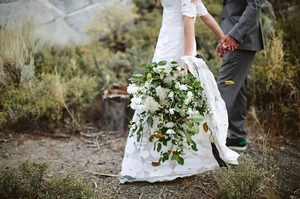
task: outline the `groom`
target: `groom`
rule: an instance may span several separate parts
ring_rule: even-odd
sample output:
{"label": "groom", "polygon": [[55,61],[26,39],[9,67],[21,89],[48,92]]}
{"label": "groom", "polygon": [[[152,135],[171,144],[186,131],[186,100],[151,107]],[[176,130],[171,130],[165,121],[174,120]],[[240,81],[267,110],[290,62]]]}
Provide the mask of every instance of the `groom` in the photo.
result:
{"label": "groom", "polygon": [[[226,35],[224,39],[220,41],[220,43],[217,48],[217,55],[223,57],[223,62],[217,82],[219,90],[228,110],[229,124],[229,129],[230,137],[227,138],[226,144],[229,148],[237,150],[246,150],[246,143],[247,133],[245,128],[246,110],[247,101],[246,100],[246,94],[247,76],[256,52],[265,48],[262,31],[262,27],[260,17],[260,13],[262,0],[224,0],[223,5],[221,28]],[[229,50],[224,53],[224,49]]]}

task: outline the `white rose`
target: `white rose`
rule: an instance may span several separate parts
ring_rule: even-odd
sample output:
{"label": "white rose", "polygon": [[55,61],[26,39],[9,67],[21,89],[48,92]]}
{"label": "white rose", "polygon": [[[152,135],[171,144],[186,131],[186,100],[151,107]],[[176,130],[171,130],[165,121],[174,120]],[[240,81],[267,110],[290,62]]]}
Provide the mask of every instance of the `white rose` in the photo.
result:
{"label": "white rose", "polygon": [[176,125],[172,122],[168,122],[166,125],[167,128],[171,128],[175,126]]}
{"label": "white rose", "polygon": [[188,91],[187,96],[188,98],[192,98],[193,97],[193,93],[190,91]]}
{"label": "white rose", "polygon": [[187,90],[188,89],[186,85],[181,85],[179,86],[180,90]]}
{"label": "white rose", "polygon": [[166,131],[167,132],[165,133],[170,135],[171,134],[175,134],[175,131],[171,129],[169,129]]}
{"label": "white rose", "polygon": [[172,92],[174,91],[170,92],[168,96],[169,98],[173,98],[174,96],[174,92]]}
{"label": "white rose", "polygon": [[174,109],[172,108],[170,109],[169,110],[170,114],[173,115],[174,113]]}
{"label": "white rose", "polygon": [[138,90],[138,87],[134,84],[130,84],[127,88],[127,92],[130,94],[136,94]]}

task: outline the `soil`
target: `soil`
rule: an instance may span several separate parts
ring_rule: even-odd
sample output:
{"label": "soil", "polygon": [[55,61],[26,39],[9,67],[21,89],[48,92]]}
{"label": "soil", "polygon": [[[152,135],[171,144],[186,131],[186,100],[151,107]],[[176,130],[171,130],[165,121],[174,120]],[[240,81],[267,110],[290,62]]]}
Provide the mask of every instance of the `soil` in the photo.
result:
{"label": "soil", "polygon": [[[208,190],[212,187],[213,181],[212,172],[208,172],[195,176],[179,179],[169,182],[151,184],[145,182],[120,184],[118,178],[114,177],[100,177],[94,176],[86,172],[86,170],[94,172],[109,174],[118,174],[120,170],[126,141],[126,134],[115,134],[107,133],[99,137],[100,149],[96,148],[91,148],[89,144],[83,140],[82,136],[76,135],[66,138],[61,139],[29,134],[6,134],[2,135],[0,146],[0,171],[16,166],[28,159],[33,162],[48,162],[50,166],[49,175],[57,174],[66,175],[69,171],[73,172],[84,180],[93,183],[95,191],[100,198],[118,198],[122,199],[145,198],[153,199],[164,198],[188,198],[186,199],[213,198]],[[279,198],[300,198],[300,142],[280,136],[273,138],[273,146],[269,147],[269,154],[267,160],[270,166],[276,166],[278,173],[278,182],[280,183]],[[243,153],[249,155],[254,159],[259,159],[262,154],[262,148],[261,137],[257,135],[250,135],[248,150]]]}

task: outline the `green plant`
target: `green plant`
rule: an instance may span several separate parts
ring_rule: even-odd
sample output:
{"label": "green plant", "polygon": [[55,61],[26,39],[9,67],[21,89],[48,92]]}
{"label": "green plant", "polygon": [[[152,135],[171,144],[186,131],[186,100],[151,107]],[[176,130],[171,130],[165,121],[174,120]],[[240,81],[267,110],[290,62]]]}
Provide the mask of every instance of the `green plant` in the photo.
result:
{"label": "green plant", "polygon": [[247,199],[270,198],[278,198],[278,186],[276,180],[276,176],[274,172],[273,168],[267,168],[263,161],[261,165],[255,165],[253,161],[249,158],[243,158],[239,160],[239,166],[230,166],[227,168],[220,168],[215,171],[214,174],[218,189],[217,194],[217,198],[236,199]]}
{"label": "green plant", "polygon": [[50,179],[46,177],[48,168],[49,167],[47,163],[30,163],[28,159],[17,168],[12,168],[3,172],[1,176],[0,183],[0,197],[4,199],[21,199],[25,198],[48,199],[53,199],[58,198],[67,199],[71,198],[78,199],[85,199],[96,198],[91,188],[91,184],[86,184],[80,180],[70,173],[66,176],[62,176],[56,175]]}
{"label": "green plant", "polygon": [[31,53],[27,47],[28,43],[27,45],[26,41],[29,40],[22,36],[22,32],[21,32],[16,28],[6,27],[0,28],[0,86],[6,86],[4,85],[14,84],[15,86],[19,86],[22,84],[30,84],[34,76],[34,62],[33,57]]}
{"label": "green plant", "polygon": [[16,124],[20,124],[24,121],[34,122],[41,121],[48,121],[47,127],[55,127],[55,121],[61,117],[61,107],[59,103],[57,96],[56,98],[55,84],[53,76],[49,75],[45,75],[42,81],[34,81],[32,87],[27,86],[17,87],[13,85],[9,85],[4,87],[0,87],[0,93],[1,91],[0,100],[0,125],[0,129],[6,126],[11,126]]}
{"label": "green plant", "polygon": [[[299,93],[300,86],[299,81],[300,65],[294,65],[290,63],[287,55],[289,52],[284,50],[283,33],[279,31],[272,34],[266,45],[267,49],[266,51],[258,53],[254,62],[254,65],[250,71],[248,85],[248,92],[251,98],[251,104],[264,114],[257,114],[261,121],[260,123],[265,125],[266,128],[272,128],[273,135],[276,132],[281,134],[290,132],[297,134],[300,130],[300,125],[299,121],[300,115],[300,91]],[[269,129],[265,129],[267,133]]]}

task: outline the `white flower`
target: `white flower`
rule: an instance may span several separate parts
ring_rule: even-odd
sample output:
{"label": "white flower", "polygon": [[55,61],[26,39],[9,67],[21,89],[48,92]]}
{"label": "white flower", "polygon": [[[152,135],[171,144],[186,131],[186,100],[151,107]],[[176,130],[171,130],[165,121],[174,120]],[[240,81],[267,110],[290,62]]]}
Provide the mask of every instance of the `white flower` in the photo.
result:
{"label": "white flower", "polygon": [[185,70],[181,71],[178,73],[178,77],[182,77],[186,75],[185,71],[183,71]]}
{"label": "white flower", "polygon": [[131,102],[137,104],[141,104],[142,102],[142,98],[140,97],[133,97],[131,100]]}
{"label": "white flower", "polygon": [[194,115],[194,111],[190,108],[188,108],[187,114],[190,115]]}
{"label": "white flower", "polygon": [[149,97],[147,98],[146,99],[144,105],[145,110],[148,112],[148,111],[152,113],[153,113],[158,110],[159,110],[160,106],[154,99],[153,97]]}
{"label": "white flower", "polygon": [[186,85],[181,85],[179,86],[180,90],[187,90],[188,89]]}
{"label": "white flower", "polygon": [[174,92],[172,92],[174,91],[170,92],[168,96],[169,98],[173,98],[174,96]]}
{"label": "white flower", "polygon": [[131,100],[131,105],[130,105],[133,110],[142,110],[145,108],[143,107],[145,106],[141,105],[142,101],[142,98],[140,97],[136,98],[138,97],[133,97]]}
{"label": "white flower", "polygon": [[166,125],[167,128],[171,128],[175,126],[176,125],[172,122],[168,122]]}
{"label": "white flower", "polygon": [[165,81],[163,82],[169,85],[173,84],[172,83],[172,81],[174,81],[178,78],[178,74],[173,74],[175,75],[168,74],[164,79],[163,81]]}
{"label": "white flower", "polygon": [[184,100],[184,104],[186,104],[186,105],[190,103],[191,102],[191,98],[187,98]]}
{"label": "white flower", "polygon": [[175,134],[175,131],[171,129],[169,129],[166,131],[167,132],[165,133],[170,135],[171,134]]}
{"label": "white flower", "polygon": [[170,114],[173,115],[174,113],[174,109],[172,108],[170,109],[169,110]]}
{"label": "white flower", "polygon": [[146,81],[144,87],[149,89],[151,86],[150,82],[148,81]]}
{"label": "white flower", "polygon": [[160,102],[165,102],[166,96],[167,98],[168,93],[167,89],[164,88],[160,86],[159,86],[155,89],[156,91],[158,98],[159,96]]}
{"label": "white flower", "polygon": [[178,66],[176,69],[179,71],[181,71],[181,67]]}
{"label": "white flower", "polygon": [[177,89],[181,87],[179,86],[181,86],[179,82],[176,82],[175,84],[175,88],[177,88]]}
{"label": "white flower", "polygon": [[190,90],[189,92],[188,90],[187,97],[191,99],[192,97],[193,99],[193,94]]}
{"label": "white flower", "polygon": [[143,105],[139,105],[134,103],[131,103],[130,107],[134,110],[144,110],[144,106]]}
{"label": "white flower", "polygon": [[134,84],[130,84],[127,88],[127,92],[130,94],[136,94],[138,90],[138,87]]}

